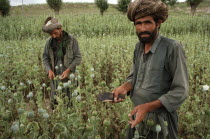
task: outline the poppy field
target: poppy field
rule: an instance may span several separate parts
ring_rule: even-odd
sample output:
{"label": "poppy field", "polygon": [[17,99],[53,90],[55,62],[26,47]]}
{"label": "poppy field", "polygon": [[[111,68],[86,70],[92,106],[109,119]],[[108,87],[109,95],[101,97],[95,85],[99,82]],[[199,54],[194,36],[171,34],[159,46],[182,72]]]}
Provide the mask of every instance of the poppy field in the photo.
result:
{"label": "poppy field", "polygon": [[[44,34],[41,29],[44,21],[48,15],[30,16],[10,16],[4,18],[0,17],[0,62],[0,138],[29,139],[67,138],[96,139],[120,139],[125,137],[128,124],[128,115],[133,108],[132,103],[127,95],[125,101],[116,104],[110,103],[104,103],[97,101],[96,96],[102,92],[110,92],[115,88],[124,83],[127,75],[132,64],[133,53],[135,45],[138,41],[135,31],[134,25],[127,19],[126,15],[120,14],[106,14],[100,17],[99,13],[94,14],[82,13],[78,14],[73,13],[58,15],[57,17],[63,25],[63,29],[77,38],[82,56],[82,63],[78,66],[75,74],[69,75],[69,82],[65,83],[59,83],[59,87],[55,90],[59,93],[56,97],[58,104],[53,111],[50,107],[49,94],[51,90],[50,86],[50,82],[44,70],[42,62],[42,55],[48,34]],[[210,25],[209,27],[210,19],[208,16],[193,16],[186,14],[182,14],[171,12],[167,21],[161,25],[160,35],[177,40],[181,42],[186,53],[190,87],[188,98],[178,111],[179,117],[179,138],[204,139],[210,138],[210,93],[209,89],[210,81]],[[61,95],[66,88],[70,88],[71,92],[71,102],[72,106],[67,106],[68,102],[68,97]],[[79,86],[75,86],[74,81],[78,81]],[[58,76],[54,79],[59,81]]]}

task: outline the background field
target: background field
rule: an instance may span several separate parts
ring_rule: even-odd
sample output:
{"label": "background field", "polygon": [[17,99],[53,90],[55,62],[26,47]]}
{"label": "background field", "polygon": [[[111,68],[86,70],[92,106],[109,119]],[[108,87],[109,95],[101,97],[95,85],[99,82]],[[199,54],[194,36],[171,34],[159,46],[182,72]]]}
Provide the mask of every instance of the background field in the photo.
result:
{"label": "background field", "polygon": [[[49,82],[43,69],[42,62],[42,53],[46,40],[49,36],[41,31],[41,27],[47,16],[54,16],[53,11],[49,9],[47,5],[34,5],[13,7],[11,11],[11,16],[4,18],[0,17],[0,58],[1,62],[0,69],[0,84],[1,88],[0,93],[0,138],[92,138],[124,138],[127,126],[128,114],[132,109],[132,104],[128,97],[123,103],[116,104],[102,103],[96,101],[96,95],[101,92],[112,90],[124,82],[131,65],[134,47],[138,40],[135,34],[133,23],[129,22],[126,16],[120,13],[115,9],[115,5],[110,5],[110,7],[103,17],[100,16],[99,11],[94,4],[65,4],[59,16],[57,16],[63,25],[64,30],[75,36],[78,40],[83,58],[82,63],[78,68],[77,75],[73,80],[78,80],[80,85],[77,89],[72,84],[68,86],[73,91],[72,100],[73,107],[67,108],[65,98],[58,97],[58,107],[53,111],[50,109],[48,95],[50,91]],[[190,88],[189,97],[178,111],[179,115],[179,134],[180,138],[198,139],[210,138],[209,97],[209,91],[202,91],[203,85],[210,85],[210,67],[209,63],[210,59],[210,28],[209,7],[208,3],[204,3],[198,9],[197,15],[193,17],[189,14],[189,8],[182,4],[174,8],[170,8],[169,18],[161,27],[161,35],[178,40],[182,43],[186,53],[190,80]],[[60,86],[65,87],[61,83]]]}

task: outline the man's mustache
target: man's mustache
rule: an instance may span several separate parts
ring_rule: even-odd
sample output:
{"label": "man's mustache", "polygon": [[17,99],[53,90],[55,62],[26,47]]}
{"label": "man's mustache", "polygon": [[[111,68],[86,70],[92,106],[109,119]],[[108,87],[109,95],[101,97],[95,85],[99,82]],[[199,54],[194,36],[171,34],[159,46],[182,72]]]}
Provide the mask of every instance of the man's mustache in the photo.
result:
{"label": "man's mustache", "polygon": [[151,35],[152,33],[148,31],[143,31],[145,32],[139,32],[138,35],[142,35],[146,34]]}

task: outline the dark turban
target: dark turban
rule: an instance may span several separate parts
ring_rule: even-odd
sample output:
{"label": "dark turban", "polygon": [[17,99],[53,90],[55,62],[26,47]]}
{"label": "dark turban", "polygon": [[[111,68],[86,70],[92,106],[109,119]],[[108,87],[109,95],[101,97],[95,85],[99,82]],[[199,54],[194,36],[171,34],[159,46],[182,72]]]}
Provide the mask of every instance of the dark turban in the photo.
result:
{"label": "dark turban", "polygon": [[54,29],[58,29],[62,28],[61,22],[60,24],[57,19],[52,17],[48,17],[45,21],[45,22],[42,28],[42,31],[46,33],[51,33]]}
{"label": "dark turban", "polygon": [[162,20],[163,23],[167,18],[168,16],[168,9],[166,5],[160,0],[135,0],[133,3],[132,1],[128,7],[128,10],[127,15],[129,20],[134,22],[137,19],[147,16],[151,16],[157,18],[158,20]]}

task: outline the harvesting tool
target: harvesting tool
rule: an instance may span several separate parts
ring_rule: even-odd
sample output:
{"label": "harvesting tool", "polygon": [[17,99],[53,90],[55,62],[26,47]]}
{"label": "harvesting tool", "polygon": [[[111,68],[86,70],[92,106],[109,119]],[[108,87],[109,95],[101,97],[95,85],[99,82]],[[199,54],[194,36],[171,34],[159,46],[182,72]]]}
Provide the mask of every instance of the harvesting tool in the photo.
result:
{"label": "harvesting tool", "polygon": [[[110,102],[114,101],[114,93],[108,92],[104,92],[97,95],[97,97],[98,101],[105,102]],[[118,98],[125,99],[125,94],[120,94],[118,97]]]}

